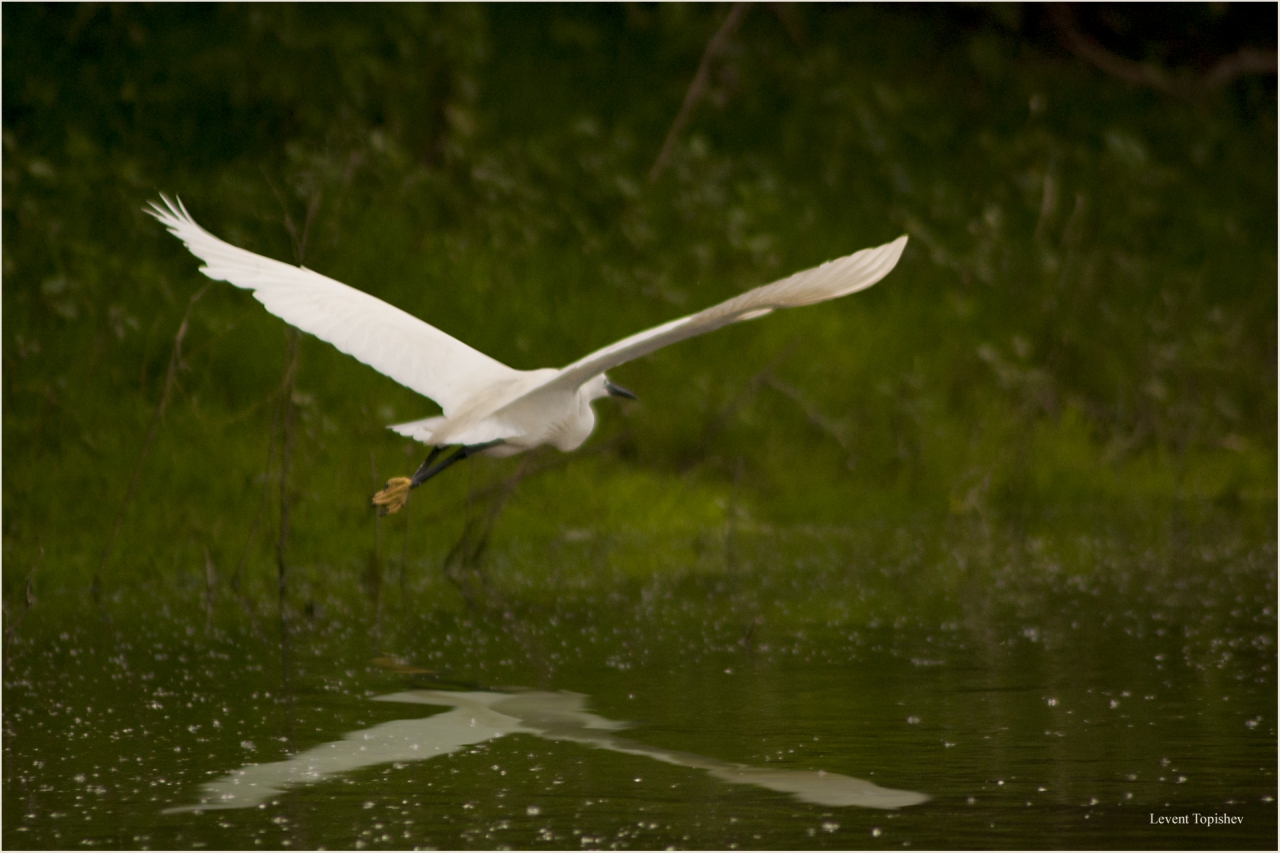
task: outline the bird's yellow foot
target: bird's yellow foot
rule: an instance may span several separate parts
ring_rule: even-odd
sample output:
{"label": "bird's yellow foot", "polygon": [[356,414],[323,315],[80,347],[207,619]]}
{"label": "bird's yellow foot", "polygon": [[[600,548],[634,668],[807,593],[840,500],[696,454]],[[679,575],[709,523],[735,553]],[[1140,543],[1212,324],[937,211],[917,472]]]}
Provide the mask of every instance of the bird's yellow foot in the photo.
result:
{"label": "bird's yellow foot", "polygon": [[373,505],[378,508],[378,515],[383,516],[399,511],[407,502],[412,481],[407,477],[394,477],[387,481],[386,487],[374,495],[372,499]]}

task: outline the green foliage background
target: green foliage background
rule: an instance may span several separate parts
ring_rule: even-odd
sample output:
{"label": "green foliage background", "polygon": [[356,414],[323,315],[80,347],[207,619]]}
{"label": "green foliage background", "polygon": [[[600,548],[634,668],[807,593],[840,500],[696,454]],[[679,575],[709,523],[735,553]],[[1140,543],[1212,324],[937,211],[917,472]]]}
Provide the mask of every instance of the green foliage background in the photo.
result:
{"label": "green foliage background", "polygon": [[[651,184],[647,176],[724,6],[7,6],[4,13],[3,252],[3,549],[5,596],[14,596],[37,561],[46,580],[84,591],[98,566],[163,388],[175,332],[191,296],[206,284],[194,259],[140,209],[160,191],[179,194],[201,225],[228,241],[283,260],[298,258],[285,218],[300,227],[316,199],[304,263],[401,307],[517,368],[559,365],[625,335],[813,264],[908,233],[913,239],[897,271],[868,293],[817,308],[791,311],[677,346],[614,372],[643,402],[598,405],[599,429],[580,456],[540,455],[507,503],[494,531],[494,547],[536,549],[609,531],[666,544],[632,550],[627,572],[662,571],[664,547],[700,560],[706,531],[806,526],[860,529],[921,518],[994,520],[1027,528],[1112,525],[1215,513],[1272,525],[1276,499],[1276,104],[1274,79],[1246,78],[1200,107],[1111,79],[992,16],[926,7],[855,6],[752,10],[717,70],[665,174]],[[243,564],[246,584],[273,582],[279,451],[271,452],[285,362],[286,328],[245,294],[219,282],[193,308],[177,384],[102,580],[109,594],[145,577],[203,573],[205,551],[222,572]],[[423,455],[383,426],[432,413],[434,406],[317,340],[304,338],[295,396],[290,560],[354,573],[380,541],[367,497],[387,476],[410,473]],[[522,463],[476,460],[415,494],[400,547],[434,566],[459,536],[475,494]]]}

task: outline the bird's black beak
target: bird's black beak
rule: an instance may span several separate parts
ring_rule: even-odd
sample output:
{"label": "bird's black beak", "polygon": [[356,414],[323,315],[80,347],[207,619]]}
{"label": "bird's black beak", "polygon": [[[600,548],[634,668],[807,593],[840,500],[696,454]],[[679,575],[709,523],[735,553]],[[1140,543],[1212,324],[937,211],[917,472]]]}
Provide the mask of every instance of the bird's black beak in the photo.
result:
{"label": "bird's black beak", "polygon": [[635,400],[639,400],[634,393],[622,387],[617,385],[606,379],[605,384],[606,389],[610,395]]}

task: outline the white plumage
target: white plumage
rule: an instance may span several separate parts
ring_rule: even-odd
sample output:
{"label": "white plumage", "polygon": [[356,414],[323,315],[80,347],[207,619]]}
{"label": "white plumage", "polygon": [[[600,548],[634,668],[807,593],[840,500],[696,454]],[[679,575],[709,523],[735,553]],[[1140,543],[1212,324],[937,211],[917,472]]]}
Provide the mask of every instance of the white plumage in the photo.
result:
{"label": "white plumage", "polygon": [[857,292],[878,282],[895,267],[908,241],[906,235],[879,247],[865,249],[742,294],[696,314],[677,319],[611,344],[561,369],[517,370],[506,366],[403,311],[376,298],[313,271],[272,260],[228,244],[199,227],[181,203],[162,196],[163,205],[153,202],[147,210],[204,262],[203,274],[250,291],[273,314],[332,345],[442,406],[443,415],[391,426],[395,432],[436,447],[462,445],[460,453],[431,468],[438,449],[413,479],[395,478],[375,502],[392,512],[402,506],[409,489],[472,452],[504,457],[547,443],[565,452],[578,448],[594,429],[591,401],[607,395],[632,396],[607,380],[605,371],[673,343],[778,309],[812,304]]}

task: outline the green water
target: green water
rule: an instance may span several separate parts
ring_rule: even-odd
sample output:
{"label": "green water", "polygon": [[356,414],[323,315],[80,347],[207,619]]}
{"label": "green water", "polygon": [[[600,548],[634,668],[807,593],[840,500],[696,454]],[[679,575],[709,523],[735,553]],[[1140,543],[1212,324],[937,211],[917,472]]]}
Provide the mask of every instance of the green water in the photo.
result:
{"label": "green water", "polygon": [[[662,542],[561,543],[550,580],[531,554],[494,555],[470,606],[435,566],[412,565],[402,593],[394,565],[376,599],[353,588],[314,599],[282,625],[269,606],[248,607],[230,596],[153,585],[131,602],[63,621],[31,613],[10,642],[5,684],[4,838],[7,847],[651,848],[1160,847],[1270,848],[1276,841],[1275,548],[1216,520],[1170,534],[1164,551],[1136,551],[1121,538],[1056,540],[982,530],[922,528],[864,534],[826,530],[738,534],[733,566],[674,565],[642,582],[610,571],[611,552]],[[1229,825],[1155,825],[1155,818],[1198,814],[1240,819]],[[952,578],[946,585],[920,581],[926,566]]]}

